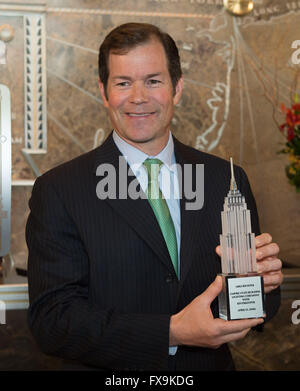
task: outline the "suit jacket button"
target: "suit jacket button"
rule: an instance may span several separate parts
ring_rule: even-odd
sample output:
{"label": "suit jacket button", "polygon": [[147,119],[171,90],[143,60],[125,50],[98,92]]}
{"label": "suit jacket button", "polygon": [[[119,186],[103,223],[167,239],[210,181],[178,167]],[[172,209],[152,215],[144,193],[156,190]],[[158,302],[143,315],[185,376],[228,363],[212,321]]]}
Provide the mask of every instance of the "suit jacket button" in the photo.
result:
{"label": "suit jacket button", "polygon": [[165,279],[166,283],[170,283],[173,282],[173,276],[170,274],[168,274]]}

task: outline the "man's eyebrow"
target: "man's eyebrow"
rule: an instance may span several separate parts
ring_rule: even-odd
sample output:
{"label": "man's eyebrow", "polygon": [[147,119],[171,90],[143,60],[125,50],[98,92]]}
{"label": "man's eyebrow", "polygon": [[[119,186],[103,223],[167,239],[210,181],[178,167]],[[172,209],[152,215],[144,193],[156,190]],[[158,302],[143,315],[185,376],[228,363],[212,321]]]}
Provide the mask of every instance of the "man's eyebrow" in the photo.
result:
{"label": "man's eyebrow", "polygon": [[[111,78],[114,80],[118,79],[125,80],[129,80],[133,79],[129,76],[123,75],[116,75]],[[145,79],[151,78],[159,76],[163,75],[162,74],[162,72],[156,72],[158,73],[149,74],[145,75]]]}
{"label": "man's eyebrow", "polygon": [[114,80],[118,79],[127,80],[131,80],[131,77],[127,76],[117,75],[115,76],[113,76],[112,79]]}
{"label": "man's eyebrow", "polygon": [[147,78],[151,78],[159,76],[163,75],[162,74],[162,72],[156,72],[158,73],[149,74],[145,77]]}

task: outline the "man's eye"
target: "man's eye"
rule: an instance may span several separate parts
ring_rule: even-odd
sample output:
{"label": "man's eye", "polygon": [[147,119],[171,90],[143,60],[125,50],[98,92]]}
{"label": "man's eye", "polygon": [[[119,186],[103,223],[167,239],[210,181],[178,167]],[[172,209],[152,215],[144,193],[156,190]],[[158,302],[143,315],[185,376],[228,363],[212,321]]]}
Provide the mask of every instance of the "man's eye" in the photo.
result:
{"label": "man's eye", "polygon": [[153,86],[156,85],[160,84],[162,82],[160,80],[154,79],[149,79],[148,82],[148,84]]}
{"label": "man's eye", "polygon": [[129,82],[128,81],[125,81],[121,82],[115,84],[120,87],[125,87],[129,85]]}

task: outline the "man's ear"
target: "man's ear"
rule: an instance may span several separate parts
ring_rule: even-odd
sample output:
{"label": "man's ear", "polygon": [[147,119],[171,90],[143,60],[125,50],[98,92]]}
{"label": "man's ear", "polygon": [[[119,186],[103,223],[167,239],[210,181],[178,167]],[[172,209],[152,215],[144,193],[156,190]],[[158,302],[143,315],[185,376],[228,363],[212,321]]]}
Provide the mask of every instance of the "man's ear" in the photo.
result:
{"label": "man's ear", "polygon": [[106,107],[108,106],[108,102],[105,91],[104,84],[100,81],[102,80],[98,79],[98,83],[101,96],[101,97],[105,108]]}
{"label": "man's ear", "polygon": [[181,77],[177,83],[174,97],[173,98],[174,105],[177,105],[179,103],[182,93],[184,85],[184,81],[182,75]]}

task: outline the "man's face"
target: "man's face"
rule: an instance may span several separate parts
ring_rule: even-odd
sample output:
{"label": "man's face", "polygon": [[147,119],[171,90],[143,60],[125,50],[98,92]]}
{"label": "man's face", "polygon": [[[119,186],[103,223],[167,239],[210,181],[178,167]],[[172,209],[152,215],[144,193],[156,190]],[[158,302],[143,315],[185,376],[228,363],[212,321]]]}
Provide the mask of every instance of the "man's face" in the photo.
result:
{"label": "man's face", "polygon": [[105,95],[103,83],[99,82],[100,90],[104,105],[108,110],[111,122],[118,135],[130,144],[150,155],[155,155],[163,149],[168,142],[170,123],[173,115],[174,105],[179,102],[183,86],[183,79],[178,80],[175,96],[173,92],[173,88],[167,65],[167,61],[164,49],[160,42],[155,39],[134,48],[124,55],[109,54],[109,76],[107,86],[107,99]]}

